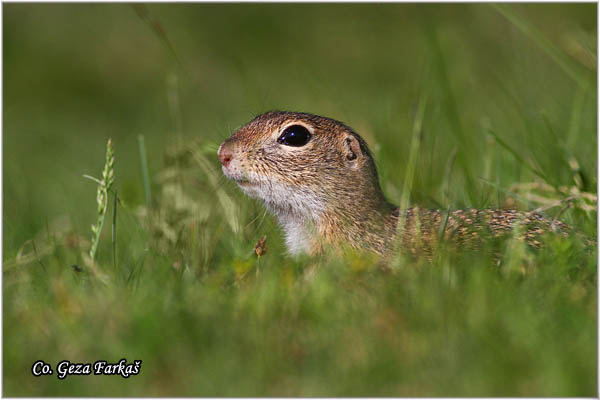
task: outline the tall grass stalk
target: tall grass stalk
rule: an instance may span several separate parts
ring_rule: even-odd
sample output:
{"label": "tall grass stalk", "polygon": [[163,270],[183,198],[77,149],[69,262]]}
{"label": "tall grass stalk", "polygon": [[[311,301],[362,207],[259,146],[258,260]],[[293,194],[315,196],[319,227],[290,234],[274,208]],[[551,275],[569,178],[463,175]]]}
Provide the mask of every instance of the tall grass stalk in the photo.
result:
{"label": "tall grass stalk", "polygon": [[434,70],[438,84],[443,95],[443,106],[449,125],[449,130],[455,136],[458,142],[460,150],[457,159],[463,171],[466,182],[466,191],[470,202],[472,203],[474,199],[473,189],[475,185],[468,155],[472,148],[461,123],[461,119],[458,106],[455,95],[451,87],[446,58],[443,53],[436,29],[431,22],[424,25],[425,36],[431,52]]}
{"label": "tall grass stalk", "polygon": [[180,137],[183,133],[183,116],[180,99],[179,92],[179,80],[177,72],[170,72],[167,77],[167,96],[169,109],[174,125],[176,135]]}
{"label": "tall grass stalk", "polygon": [[148,169],[148,164],[146,154],[146,149],[144,135],[139,134],[138,137],[138,146],[142,176],[143,180],[144,189],[146,205],[149,209],[151,202],[151,190],[149,174]]}
{"label": "tall grass stalk", "polygon": [[427,99],[427,95],[423,94],[419,100],[412,128],[412,136],[409,154],[409,159],[407,165],[405,176],[400,204],[400,209],[404,210],[409,207],[410,195],[412,189],[418,154],[420,148],[422,133],[422,125]]}
{"label": "tall grass stalk", "polygon": [[112,244],[113,262],[113,266],[116,271],[117,265],[116,242],[117,234],[116,230],[117,224],[117,214],[118,198],[118,194],[116,189],[114,193],[113,206],[113,216],[112,221],[111,240]]}
{"label": "tall grass stalk", "polygon": [[240,231],[239,210],[232,198],[219,183],[219,177],[216,170],[214,168],[199,149],[195,148],[191,150],[194,159],[206,176],[212,188],[216,194],[219,202],[224,212],[225,219],[234,233],[238,233]]}
{"label": "tall grass stalk", "polygon": [[570,77],[579,85],[585,88],[590,86],[590,82],[578,72],[576,68],[570,60],[540,32],[529,22],[519,15],[511,10],[510,6],[503,4],[491,4],[491,6],[508,20],[512,24],[528,37],[540,48]]}
{"label": "tall grass stalk", "polygon": [[[423,93],[420,97],[412,127],[412,136],[409,154],[409,159],[407,165],[403,187],[400,203],[400,210],[405,210],[409,207],[410,197],[412,189],[417,160],[419,152],[422,136],[422,126],[427,100],[427,94]],[[401,238],[405,222],[405,218],[399,218],[397,229]]]}
{"label": "tall grass stalk", "polygon": [[488,133],[493,136],[497,143],[499,144],[506,150],[523,166],[531,172],[540,178],[545,182],[549,184],[552,184],[543,172],[533,166],[522,158],[519,153],[506,143],[492,128],[488,129]]}
{"label": "tall grass stalk", "polygon": [[131,5],[137,15],[151,30],[154,34],[166,47],[176,64],[180,67],[182,66],[176,51],[171,41],[168,36],[167,32],[164,26],[157,17],[154,16],[149,10],[146,5],[140,4]]}
{"label": "tall grass stalk", "polygon": [[580,131],[582,116],[583,108],[585,104],[585,100],[587,89],[580,87],[576,93],[573,103],[573,107],[570,120],[569,125],[567,136],[567,149],[572,152],[575,144],[578,140]]}
{"label": "tall grass stalk", "polygon": [[91,179],[98,183],[97,194],[97,218],[96,223],[91,226],[92,234],[91,246],[89,254],[91,259],[95,259],[96,254],[108,206],[108,194],[114,182],[114,155],[112,141],[109,137],[107,144],[105,162],[101,180],[85,175],[86,178]]}

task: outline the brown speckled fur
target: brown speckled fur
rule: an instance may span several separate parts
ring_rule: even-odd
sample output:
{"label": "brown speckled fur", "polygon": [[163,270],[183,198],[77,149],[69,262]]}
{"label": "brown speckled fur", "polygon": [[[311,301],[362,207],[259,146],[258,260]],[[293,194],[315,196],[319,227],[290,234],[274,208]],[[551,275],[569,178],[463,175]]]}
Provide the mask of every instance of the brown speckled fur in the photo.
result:
{"label": "brown speckled fur", "polygon": [[[476,249],[483,239],[517,233],[517,238],[524,241],[533,248],[538,248],[542,246],[541,237],[545,232],[553,232],[565,235],[569,230],[568,226],[559,221],[551,221],[534,212],[511,210],[483,209],[474,209],[445,211],[415,208],[411,208],[401,212],[397,209],[387,223],[396,228],[400,216],[401,248],[414,256],[430,256],[435,249],[441,239],[447,242],[456,244],[464,248]],[[443,235],[439,232],[443,226]],[[415,228],[420,225],[420,229]]]}
{"label": "brown speckled fur", "polygon": [[[366,142],[350,128],[336,120],[305,113],[273,111],[258,116],[237,131],[220,146],[219,153],[231,155],[231,162],[222,169],[228,177],[236,181],[247,194],[261,199],[272,213],[276,215],[286,234],[287,246],[291,253],[307,252],[316,253],[325,245],[349,245],[354,248],[371,250],[379,254],[387,254],[400,233],[401,250],[416,255],[430,255],[441,237],[452,242],[470,245],[487,235],[496,237],[510,232],[517,221],[523,228],[522,239],[535,248],[540,246],[539,235],[548,230],[566,231],[567,226],[559,222],[552,223],[538,214],[511,210],[457,210],[447,213],[443,211],[412,208],[402,211],[387,201],[381,190],[375,165]],[[286,127],[297,124],[303,125],[313,133],[307,145],[296,148],[277,143],[277,138]],[[439,233],[443,225],[444,234]]]}

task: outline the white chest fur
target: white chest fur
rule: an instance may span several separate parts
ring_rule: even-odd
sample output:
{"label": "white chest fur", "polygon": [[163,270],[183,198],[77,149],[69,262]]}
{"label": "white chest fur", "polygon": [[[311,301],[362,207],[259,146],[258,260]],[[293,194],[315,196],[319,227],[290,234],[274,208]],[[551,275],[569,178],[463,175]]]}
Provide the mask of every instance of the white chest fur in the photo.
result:
{"label": "white chest fur", "polygon": [[303,253],[309,253],[315,242],[315,236],[313,231],[307,224],[300,220],[292,218],[291,216],[283,215],[285,216],[280,215],[278,219],[285,233],[285,239],[288,252],[292,255],[297,255]]}

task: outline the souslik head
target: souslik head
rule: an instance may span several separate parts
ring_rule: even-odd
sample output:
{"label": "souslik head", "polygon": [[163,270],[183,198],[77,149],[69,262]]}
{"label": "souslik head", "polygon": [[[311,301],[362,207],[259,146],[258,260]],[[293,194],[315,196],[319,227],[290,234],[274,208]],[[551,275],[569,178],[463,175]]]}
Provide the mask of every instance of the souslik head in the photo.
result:
{"label": "souslik head", "polygon": [[335,120],[306,113],[273,111],[258,116],[237,131],[219,147],[218,154],[225,175],[236,182],[246,194],[262,200],[270,212],[276,216],[285,233],[287,247],[290,253],[295,254],[304,252],[315,253],[328,244],[346,244],[356,248],[367,248],[377,252],[386,246],[389,235],[385,230],[394,207],[386,201],[380,188],[375,165],[365,141],[350,128]]}

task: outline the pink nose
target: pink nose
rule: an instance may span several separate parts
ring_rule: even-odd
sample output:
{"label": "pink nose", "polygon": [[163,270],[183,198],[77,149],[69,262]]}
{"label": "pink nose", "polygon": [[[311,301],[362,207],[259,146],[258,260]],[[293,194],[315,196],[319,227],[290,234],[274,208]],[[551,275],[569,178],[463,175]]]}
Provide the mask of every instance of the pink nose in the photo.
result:
{"label": "pink nose", "polygon": [[225,149],[224,149],[222,145],[219,149],[218,153],[218,157],[220,161],[223,166],[227,167],[228,165],[231,161],[233,157],[232,153]]}

